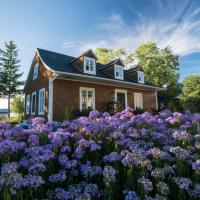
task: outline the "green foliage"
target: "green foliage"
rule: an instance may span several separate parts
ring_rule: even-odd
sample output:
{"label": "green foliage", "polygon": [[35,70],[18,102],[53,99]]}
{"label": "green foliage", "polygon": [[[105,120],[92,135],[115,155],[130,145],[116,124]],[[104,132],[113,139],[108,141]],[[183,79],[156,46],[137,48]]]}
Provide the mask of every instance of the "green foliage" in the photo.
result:
{"label": "green foliage", "polygon": [[5,51],[0,49],[0,94],[8,97],[8,108],[9,118],[10,116],[10,98],[16,94],[21,93],[20,86],[22,86],[24,82],[19,80],[21,77],[23,73],[19,73],[19,69],[20,65],[19,64],[20,60],[18,58],[18,51],[17,47],[12,40],[9,43],[5,42]]}
{"label": "green foliage", "polygon": [[181,98],[183,102],[184,108],[189,110],[193,112],[200,112],[200,79],[200,75],[192,75],[188,77],[183,81],[183,93],[181,97]]}
{"label": "green foliage", "polygon": [[18,95],[19,96],[14,97],[13,101],[11,103],[11,108],[12,112],[16,113],[17,114],[23,114],[24,112],[24,98],[22,96]]}
{"label": "green foliage", "polygon": [[124,48],[120,48],[116,50],[109,49],[105,48],[97,48],[96,50],[96,54],[98,58],[98,62],[103,63],[101,64],[105,64],[113,60],[118,57],[119,57],[123,60],[124,64],[128,64],[133,62],[134,60],[134,54],[130,53],[127,52]]}
{"label": "green foliage", "polygon": [[179,63],[178,59],[179,59],[178,55],[175,55],[172,51],[170,47],[166,47],[163,49],[158,48],[156,44],[152,42],[147,42],[149,43],[142,44],[137,48],[135,52],[135,56],[139,61],[139,62],[144,69],[145,73],[145,79],[150,83],[159,86],[168,85],[172,84],[177,83],[179,76],[178,70],[177,67]]}
{"label": "green foliage", "polygon": [[15,117],[13,117],[7,120],[7,124],[8,123],[12,125],[15,125],[21,123],[23,119],[23,115],[19,115]]}

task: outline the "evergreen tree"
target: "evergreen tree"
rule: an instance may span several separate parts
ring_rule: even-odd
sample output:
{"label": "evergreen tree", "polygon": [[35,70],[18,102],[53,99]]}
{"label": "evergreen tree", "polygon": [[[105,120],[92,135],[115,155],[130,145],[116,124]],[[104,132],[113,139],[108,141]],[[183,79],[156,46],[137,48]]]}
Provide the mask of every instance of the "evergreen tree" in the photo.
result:
{"label": "evergreen tree", "polygon": [[25,83],[22,81],[20,81],[20,77],[21,77],[23,73],[20,73],[19,70],[20,64],[19,66],[20,61],[18,58],[18,51],[17,47],[13,41],[9,41],[11,42],[5,42],[5,51],[0,49],[0,94],[5,96],[8,97],[8,116],[10,119],[10,101],[13,96],[21,92],[20,86],[21,86]]}

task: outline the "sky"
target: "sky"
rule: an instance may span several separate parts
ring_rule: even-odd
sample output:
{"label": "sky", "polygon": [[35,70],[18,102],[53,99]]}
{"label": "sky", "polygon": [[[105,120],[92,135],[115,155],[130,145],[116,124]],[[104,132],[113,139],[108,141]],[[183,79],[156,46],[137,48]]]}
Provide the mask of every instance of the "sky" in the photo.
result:
{"label": "sky", "polygon": [[16,43],[19,49],[19,57],[21,60],[21,69],[24,73],[22,79],[26,79],[33,57],[36,48],[41,48],[66,54],[76,56],[87,49],[101,47],[114,49],[121,48],[125,48],[132,53],[141,43],[151,41],[157,43],[160,48],[170,46],[174,52],[180,56],[180,81],[192,74],[200,74],[200,0],[81,0],[22,0],[18,1],[8,0],[0,0],[0,48],[4,49],[4,42],[12,40]]}

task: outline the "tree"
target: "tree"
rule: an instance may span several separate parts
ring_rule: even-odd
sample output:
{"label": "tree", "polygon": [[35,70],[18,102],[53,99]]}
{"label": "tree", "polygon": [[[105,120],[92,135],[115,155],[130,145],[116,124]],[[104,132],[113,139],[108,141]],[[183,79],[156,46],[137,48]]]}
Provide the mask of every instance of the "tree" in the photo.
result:
{"label": "tree", "polygon": [[178,83],[179,75],[178,67],[179,63],[179,59],[178,55],[174,54],[169,46],[162,49],[158,48],[156,44],[152,42],[147,42],[149,43],[142,44],[137,48],[135,52],[135,56],[138,60],[140,64],[143,68],[145,72],[145,80],[149,83],[161,87],[166,86],[167,90],[158,93],[158,100],[159,108],[163,108],[166,107],[171,109],[175,111],[176,110],[182,110],[181,102],[179,96],[181,93],[182,88],[181,84]]}
{"label": "tree", "polygon": [[8,97],[8,115],[10,119],[10,101],[12,96],[21,92],[20,87],[21,86],[22,86],[24,82],[22,81],[20,81],[20,79],[23,73],[19,73],[19,69],[20,65],[19,66],[20,61],[18,58],[18,51],[17,47],[12,40],[9,43],[5,42],[5,51],[0,49],[0,93],[3,95]]}
{"label": "tree", "polygon": [[121,48],[120,48],[116,50],[109,49],[105,48],[97,48],[96,50],[96,54],[98,58],[98,62],[103,63],[101,64],[105,64],[113,60],[118,57],[120,57],[126,65],[133,62],[134,60],[134,54],[130,53],[128,53],[125,49]]}
{"label": "tree", "polygon": [[15,96],[11,103],[11,108],[12,112],[16,113],[20,115],[22,115],[24,112],[24,97],[23,99],[22,95],[19,95]]}
{"label": "tree", "polygon": [[200,79],[200,75],[192,75],[187,77],[186,77],[184,81],[183,82],[183,91],[182,96],[183,104],[185,109],[188,109],[193,112],[200,112]]}

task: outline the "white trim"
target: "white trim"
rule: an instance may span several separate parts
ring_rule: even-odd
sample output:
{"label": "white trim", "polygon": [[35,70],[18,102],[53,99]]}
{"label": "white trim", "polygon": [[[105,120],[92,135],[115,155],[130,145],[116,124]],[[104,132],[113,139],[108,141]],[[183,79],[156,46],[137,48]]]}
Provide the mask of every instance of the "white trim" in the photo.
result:
{"label": "white trim", "polygon": [[[124,71],[123,66],[119,65],[114,65],[114,73],[115,79],[124,80]],[[117,68],[121,68],[122,70],[122,77],[118,76],[116,76]]]}
{"label": "white trim", "polygon": [[[36,109],[36,101],[37,95],[36,97],[36,92],[33,92],[31,96],[31,115],[35,115]],[[32,111],[33,97],[35,94],[35,112]]]}
{"label": "white trim", "polygon": [[79,89],[79,106],[81,111],[82,109],[82,92],[83,90],[87,91],[87,97],[88,95],[88,91],[92,91],[93,95],[92,104],[93,104],[93,108],[91,109],[95,109],[95,98],[96,100],[95,95],[95,88],[81,87]]}
{"label": "white trim", "polygon": [[66,72],[56,71],[51,71],[53,72],[60,75],[69,75],[81,77],[89,78],[93,78],[97,80],[104,80],[112,82],[123,83],[129,85],[135,86],[139,86],[145,88],[150,88],[155,90],[156,89],[161,91],[166,90],[165,88],[161,88],[154,86],[145,85],[134,83],[129,82],[120,80],[116,80],[112,79],[99,77],[91,76],[83,74],[78,74]]}
{"label": "white trim", "polygon": [[[45,111],[45,98],[46,94],[45,96],[46,92],[45,94],[45,88],[41,88],[39,91],[38,105],[38,115],[44,115]],[[44,97],[42,98],[44,98],[43,103],[43,111],[42,112],[40,111],[41,103],[41,94],[44,93]]]}
{"label": "white trim", "polygon": [[[84,56],[84,73],[96,75],[96,60],[95,59],[90,57]],[[90,63],[91,65],[90,61],[92,61],[93,67],[93,71],[90,71]],[[89,70],[86,69],[86,63],[88,59],[89,63]]]}
{"label": "white trim", "polygon": [[155,91],[156,99],[156,110],[158,110],[158,104],[157,95],[157,91]]}
{"label": "white trim", "polygon": [[117,100],[117,93],[119,92],[120,93],[124,93],[125,95],[125,107],[126,109],[128,105],[127,98],[127,90],[119,89],[115,89],[115,100]]}
{"label": "white trim", "polygon": [[[26,99],[25,106],[25,114],[28,115],[30,114],[30,94],[26,95],[25,101]],[[27,109],[27,107],[28,107],[28,108]]]}
{"label": "white trim", "polygon": [[[139,109],[143,109],[143,94],[138,92],[134,92],[134,109],[141,108]],[[139,103],[139,105],[136,104]],[[139,97],[139,102],[138,100]]]}

